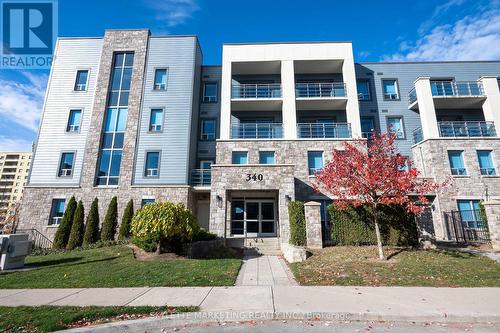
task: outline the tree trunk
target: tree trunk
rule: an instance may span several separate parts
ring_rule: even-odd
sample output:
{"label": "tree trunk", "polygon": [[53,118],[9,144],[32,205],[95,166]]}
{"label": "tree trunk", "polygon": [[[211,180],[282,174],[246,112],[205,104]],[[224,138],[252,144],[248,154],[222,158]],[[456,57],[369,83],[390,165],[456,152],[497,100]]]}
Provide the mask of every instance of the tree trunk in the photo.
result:
{"label": "tree trunk", "polygon": [[377,207],[375,204],[373,207],[373,216],[375,228],[377,243],[379,258],[380,260],[384,260],[386,259],[384,254],[381,236],[380,230],[378,222],[378,214]]}

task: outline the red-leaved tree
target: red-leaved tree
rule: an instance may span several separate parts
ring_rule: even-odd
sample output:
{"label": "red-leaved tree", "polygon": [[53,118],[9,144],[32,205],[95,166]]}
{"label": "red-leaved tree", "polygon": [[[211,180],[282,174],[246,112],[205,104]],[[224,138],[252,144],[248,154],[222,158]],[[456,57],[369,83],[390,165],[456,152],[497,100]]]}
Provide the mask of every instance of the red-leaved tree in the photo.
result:
{"label": "red-leaved tree", "polygon": [[328,191],[334,198],[333,204],[340,210],[345,210],[351,205],[356,206],[367,205],[371,208],[373,223],[376,234],[379,258],[385,259],[382,243],[378,213],[381,205],[401,205],[410,213],[417,214],[421,213],[429,202],[425,195],[435,191],[443,185],[419,177],[419,171],[413,167],[410,160],[406,157],[400,154],[395,145],[396,135],[392,133],[382,134],[373,132],[371,143],[367,146],[365,141],[356,139],[354,143],[344,142],[344,150],[334,150],[332,160],[327,163],[321,172],[316,174],[317,188]]}

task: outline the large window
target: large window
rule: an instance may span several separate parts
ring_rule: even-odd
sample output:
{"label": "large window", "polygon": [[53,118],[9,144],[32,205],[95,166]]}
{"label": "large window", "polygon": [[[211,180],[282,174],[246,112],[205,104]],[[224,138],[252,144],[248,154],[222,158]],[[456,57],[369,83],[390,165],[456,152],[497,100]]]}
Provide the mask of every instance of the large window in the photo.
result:
{"label": "large window", "polygon": [[403,118],[398,116],[396,117],[387,117],[387,125],[388,129],[391,133],[395,133],[397,138],[400,139],[404,139],[405,135],[403,119]]}
{"label": "large window", "polygon": [[398,100],[399,98],[399,92],[397,80],[393,79],[384,79],[383,81],[382,79],[383,91],[383,96],[384,100]]}
{"label": "large window", "polygon": [[203,102],[206,103],[216,103],[218,100],[218,86],[216,82],[204,82],[203,89]]}
{"label": "large window", "polygon": [[163,119],[163,109],[152,109],[151,111],[149,129],[150,132],[160,132],[162,131]]}
{"label": "large window", "polygon": [[145,172],[145,176],[148,177],[158,177],[159,175],[159,167],[160,153],[158,152],[147,152],[146,155]]}
{"label": "large window", "polygon": [[467,228],[476,228],[484,226],[481,219],[481,216],[479,204],[479,200],[457,200],[457,204],[461,220],[463,226]]}
{"label": "large window", "polygon": [[309,175],[314,175],[315,172],[320,172],[323,167],[323,152],[321,151],[308,151],[308,165]]}
{"label": "large window", "polygon": [[76,76],[74,88],[75,91],[85,91],[87,90],[88,70],[78,70]]}
{"label": "large window", "polygon": [[275,164],[275,152],[273,151],[260,151],[259,154],[259,163],[262,164]]}
{"label": "large window", "polygon": [[162,69],[155,69],[154,85],[153,89],[156,90],[166,90],[167,86],[167,76],[168,70],[164,68]]}
{"label": "large window", "polygon": [[96,184],[100,186],[111,186],[118,185],[125,131],[128,108],[127,110],[134,53],[126,53],[115,53],[114,57],[112,75],[112,84],[108,99],[108,106],[105,116],[98,171]]}
{"label": "large window", "polygon": [[49,225],[59,225],[61,222],[62,218],[64,214],[65,206],[65,199],[53,199],[52,202],[51,212],[49,220]]}
{"label": "large window", "polygon": [[363,138],[371,138],[372,134],[372,133],[375,129],[375,127],[374,118],[368,117],[361,117],[361,126],[362,134]]}
{"label": "large window", "polygon": [[80,131],[81,121],[82,110],[76,109],[72,110],[70,110],[67,127],[67,132],[78,132]]}
{"label": "large window", "polygon": [[208,141],[215,140],[216,134],[216,120],[214,119],[202,119],[201,122],[201,132],[200,136],[201,140],[205,140]]}
{"label": "large window", "polygon": [[233,151],[232,154],[232,164],[247,164],[248,162],[248,161],[247,157],[248,153],[247,151]]}
{"label": "large window", "polygon": [[150,204],[155,203],[155,199],[153,198],[143,198],[141,201],[141,208],[148,204]]}
{"label": "large window", "polygon": [[68,177],[72,176],[73,172],[74,160],[74,153],[72,152],[66,152],[61,154],[61,158],[58,172],[58,176],[61,177]]}
{"label": "large window", "polygon": [[481,175],[485,175],[492,176],[496,175],[496,171],[493,164],[492,155],[492,151],[490,150],[478,150],[477,152],[480,169]]}
{"label": "large window", "polygon": [[448,151],[448,154],[451,171],[452,175],[456,175],[460,176],[467,175],[467,173],[464,162],[463,155],[463,151]]}
{"label": "large window", "polygon": [[357,80],[357,85],[358,99],[361,100],[371,100],[370,87],[370,81],[368,80],[359,80],[358,82]]}

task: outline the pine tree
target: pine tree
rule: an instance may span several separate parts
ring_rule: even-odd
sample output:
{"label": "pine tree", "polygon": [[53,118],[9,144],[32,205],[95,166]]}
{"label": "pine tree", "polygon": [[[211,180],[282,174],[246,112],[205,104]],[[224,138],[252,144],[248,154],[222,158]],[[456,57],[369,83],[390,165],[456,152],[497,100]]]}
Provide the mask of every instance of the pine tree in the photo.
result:
{"label": "pine tree", "polygon": [[118,239],[120,240],[124,240],[130,237],[130,227],[133,216],[134,214],[133,202],[132,198],[127,204],[126,208],[125,208],[124,212],[120,226]]}
{"label": "pine tree", "polygon": [[69,238],[68,243],[66,247],[67,250],[72,250],[82,245],[85,228],[84,223],[84,207],[81,199],[78,203],[75,213]]}
{"label": "pine tree", "polygon": [[112,199],[108,207],[102,227],[101,232],[101,239],[104,241],[114,241],[115,237],[117,225],[117,198],[115,195]]}
{"label": "pine tree", "polygon": [[66,247],[72,227],[72,224],[77,204],[74,196],[72,196],[69,201],[66,208],[61,222],[54,237],[53,246],[54,249],[63,249]]}
{"label": "pine tree", "polygon": [[99,222],[98,200],[99,199],[95,198],[91,205],[91,208],[86,222],[85,231],[83,242],[83,245],[88,245],[96,243],[99,239]]}

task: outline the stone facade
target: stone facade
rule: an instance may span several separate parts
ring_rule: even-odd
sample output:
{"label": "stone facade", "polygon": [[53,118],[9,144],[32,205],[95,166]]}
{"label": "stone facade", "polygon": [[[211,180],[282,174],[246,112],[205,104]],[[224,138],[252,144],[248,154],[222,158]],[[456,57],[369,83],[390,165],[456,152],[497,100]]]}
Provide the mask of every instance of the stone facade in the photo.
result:
{"label": "stone facade", "polygon": [[306,225],[306,231],[307,247],[312,249],[317,248],[323,248],[322,233],[321,217],[320,208],[321,204],[318,202],[311,201],[304,204],[305,215]]}
{"label": "stone facade", "polygon": [[[442,183],[451,178],[450,184],[442,190],[437,192],[432,203],[432,214],[436,239],[450,240],[450,233],[444,222],[444,213],[457,210],[456,200],[464,199],[475,200],[486,200],[500,198],[500,158],[500,138],[494,138],[441,138],[439,139],[428,139],[414,146],[412,150],[415,167],[420,171],[423,177],[431,178],[437,182]],[[464,162],[467,172],[467,176],[451,176],[448,154],[449,150],[463,150]],[[493,154],[493,161],[497,176],[483,176],[480,172],[477,154],[477,150],[491,150]]]}
{"label": "stone facade", "polygon": [[500,200],[490,201],[483,203],[485,209],[486,217],[488,221],[488,226],[491,243],[494,250],[500,250]]}

